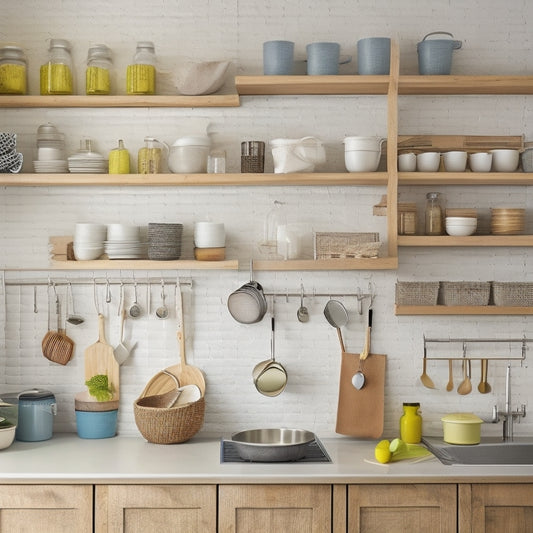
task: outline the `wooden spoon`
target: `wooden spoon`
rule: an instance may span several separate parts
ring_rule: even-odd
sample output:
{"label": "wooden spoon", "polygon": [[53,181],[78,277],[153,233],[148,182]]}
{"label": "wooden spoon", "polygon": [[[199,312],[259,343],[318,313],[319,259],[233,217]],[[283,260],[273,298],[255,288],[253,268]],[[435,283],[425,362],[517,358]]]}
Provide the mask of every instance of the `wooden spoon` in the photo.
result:
{"label": "wooden spoon", "polygon": [[487,381],[488,365],[488,359],[481,359],[481,378],[480,382],[478,386],[478,391],[483,394],[489,393],[492,390],[490,385]]}
{"label": "wooden spoon", "polygon": [[451,391],[452,390],[454,385],[453,380],[453,360],[451,359],[449,359],[449,380],[447,384],[446,389],[447,391]]}
{"label": "wooden spoon", "polygon": [[462,395],[465,395],[470,393],[472,389],[471,378],[470,380],[471,370],[471,365],[470,360],[463,360],[463,380],[458,387],[457,392]]}
{"label": "wooden spoon", "polygon": [[423,372],[420,378],[421,381],[424,386],[431,389],[435,389],[436,388],[432,380],[426,372],[426,364],[427,358],[426,360],[427,353],[426,355],[426,350],[424,347],[423,366]]}

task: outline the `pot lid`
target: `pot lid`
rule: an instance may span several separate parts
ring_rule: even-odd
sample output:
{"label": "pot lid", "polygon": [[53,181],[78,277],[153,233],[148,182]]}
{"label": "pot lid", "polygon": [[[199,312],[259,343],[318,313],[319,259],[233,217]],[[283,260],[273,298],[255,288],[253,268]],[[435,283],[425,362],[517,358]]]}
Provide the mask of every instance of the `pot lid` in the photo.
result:
{"label": "pot lid", "polygon": [[481,423],[484,421],[477,416],[471,413],[454,413],[443,416],[441,419],[444,422],[450,422],[454,423],[467,424]]}
{"label": "pot lid", "polygon": [[203,136],[188,136],[177,139],[172,146],[210,146],[211,142],[209,137]]}
{"label": "pot lid", "polygon": [[54,394],[50,391],[39,389],[34,389],[26,391],[19,393],[19,400],[36,401],[47,399],[55,399]]}

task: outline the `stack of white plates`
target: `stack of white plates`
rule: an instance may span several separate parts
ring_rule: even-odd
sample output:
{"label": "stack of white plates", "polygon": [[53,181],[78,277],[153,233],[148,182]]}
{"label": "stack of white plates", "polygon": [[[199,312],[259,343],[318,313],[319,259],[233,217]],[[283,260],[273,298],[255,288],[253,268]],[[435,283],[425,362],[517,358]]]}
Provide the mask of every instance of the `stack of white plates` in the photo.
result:
{"label": "stack of white plates", "polygon": [[104,241],[105,252],[109,259],[144,259],[147,257],[148,243],[139,241]]}
{"label": "stack of white plates", "polygon": [[34,169],[36,173],[67,173],[69,169],[68,164],[66,160],[51,160],[47,161],[33,161]]}
{"label": "stack of white plates", "polygon": [[86,149],[81,149],[75,154],[68,158],[68,168],[71,173],[108,173],[108,161],[99,153],[92,151],[91,142],[90,140],[86,140]]}

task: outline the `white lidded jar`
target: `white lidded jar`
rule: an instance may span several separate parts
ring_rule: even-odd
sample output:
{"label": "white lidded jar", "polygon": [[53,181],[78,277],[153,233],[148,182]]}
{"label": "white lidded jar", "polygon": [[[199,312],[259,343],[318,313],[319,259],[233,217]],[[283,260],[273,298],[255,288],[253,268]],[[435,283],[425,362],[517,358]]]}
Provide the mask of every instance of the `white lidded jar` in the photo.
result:
{"label": "white lidded jar", "polygon": [[171,147],[169,151],[168,166],[170,171],[174,173],[180,173],[184,174],[191,173],[206,173],[207,169],[207,162],[211,144],[209,137],[205,136],[189,136],[177,139]]}

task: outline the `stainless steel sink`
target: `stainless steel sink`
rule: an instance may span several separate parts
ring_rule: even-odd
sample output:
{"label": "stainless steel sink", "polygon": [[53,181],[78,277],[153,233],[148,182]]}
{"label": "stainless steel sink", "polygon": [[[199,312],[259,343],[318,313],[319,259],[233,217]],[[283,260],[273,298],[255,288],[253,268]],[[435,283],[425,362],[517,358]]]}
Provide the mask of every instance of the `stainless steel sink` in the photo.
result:
{"label": "stainless steel sink", "polygon": [[516,438],[512,441],[504,441],[500,438],[486,438],[482,439],[481,443],[476,445],[454,445],[446,443],[441,438],[431,437],[424,437],[423,442],[432,453],[444,464],[449,465],[454,464],[475,465],[480,464],[503,465],[513,465],[533,464],[533,438],[520,437]]}

